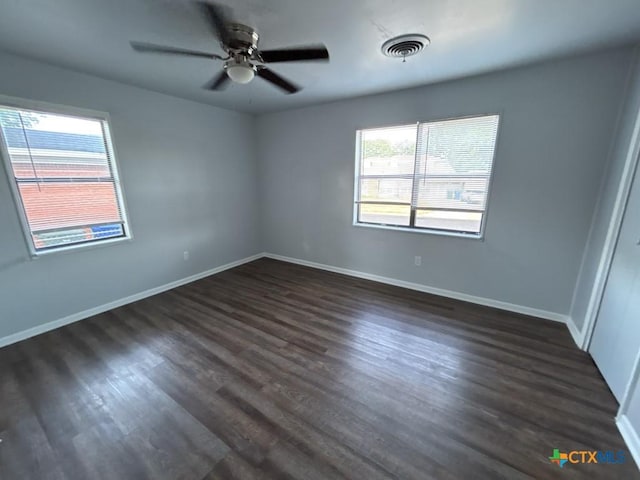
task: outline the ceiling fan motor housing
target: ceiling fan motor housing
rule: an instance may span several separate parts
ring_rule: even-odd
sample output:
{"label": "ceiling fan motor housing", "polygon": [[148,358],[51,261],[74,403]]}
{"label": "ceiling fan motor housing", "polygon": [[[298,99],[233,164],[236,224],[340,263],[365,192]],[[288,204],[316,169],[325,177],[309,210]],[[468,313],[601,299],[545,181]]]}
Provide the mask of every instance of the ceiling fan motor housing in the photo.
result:
{"label": "ceiling fan motor housing", "polygon": [[236,23],[232,23],[227,26],[227,28],[229,39],[227,45],[222,45],[223,48],[228,51],[229,54],[234,55],[240,54],[251,57],[258,48],[259,36],[256,30],[246,25]]}

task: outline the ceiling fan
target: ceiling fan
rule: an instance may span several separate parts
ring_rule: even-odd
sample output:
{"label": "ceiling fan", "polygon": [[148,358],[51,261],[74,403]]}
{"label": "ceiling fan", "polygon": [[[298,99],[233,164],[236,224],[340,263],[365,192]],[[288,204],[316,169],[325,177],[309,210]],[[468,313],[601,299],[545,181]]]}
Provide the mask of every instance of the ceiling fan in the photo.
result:
{"label": "ceiling fan", "polygon": [[307,61],[329,61],[329,53],[324,45],[300,46],[282,49],[270,50],[260,50],[258,46],[260,37],[255,29],[246,25],[230,21],[224,8],[215,4],[200,1],[196,3],[227,56],[223,57],[212,53],[134,41],[129,43],[136,52],[179,55],[197,57],[224,61],[223,71],[202,87],[209,90],[217,91],[227,88],[229,81],[241,84],[247,84],[257,76],[273,84],[289,94],[297,93],[301,88],[268,68],[265,64],[284,62]]}

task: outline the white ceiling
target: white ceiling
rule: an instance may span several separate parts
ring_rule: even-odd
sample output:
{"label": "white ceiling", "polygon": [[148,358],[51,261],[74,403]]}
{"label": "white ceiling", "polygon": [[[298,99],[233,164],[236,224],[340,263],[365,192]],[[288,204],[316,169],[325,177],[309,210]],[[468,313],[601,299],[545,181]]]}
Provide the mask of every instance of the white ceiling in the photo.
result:
{"label": "white ceiling", "polygon": [[[275,64],[274,70],[305,88],[298,94],[286,95],[258,78],[247,86],[233,85],[219,94],[199,88],[219,70],[220,63],[201,59],[137,54],[129,48],[129,39],[221,53],[205,22],[188,0],[1,0],[0,19],[0,49],[162,92],[241,111],[262,112],[284,109],[348,97],[405,88],[484,72],[544,59],[640,40],[640,0],[240,0],[219,2],[232,6],[236,20],[256,27],[262,36],[261,47],[265,49],[312,43],[326,43],[331,55],[331,63]],[[432,45],[405,63],[381,55],[380,46],[387,38],[404,33],[424,33],[432,39]]]}

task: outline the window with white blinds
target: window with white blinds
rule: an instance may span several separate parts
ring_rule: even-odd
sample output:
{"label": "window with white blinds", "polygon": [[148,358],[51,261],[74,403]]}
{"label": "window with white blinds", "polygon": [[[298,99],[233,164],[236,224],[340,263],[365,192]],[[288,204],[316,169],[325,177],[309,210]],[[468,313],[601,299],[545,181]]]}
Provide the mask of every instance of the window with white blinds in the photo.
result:
{"label": "window with white blinds", "polygon": [[427,231],[445,232],[480,237],[483,230],[492,171],[499,119],[499,115],[487,115],[393,127],[362,130],[358,131],[357,179],[355,193],[355,223]]}
{"label": "window with white blinds", "polygon": [[33,254],[64,248],[128,237],[128,228],[106,119],[98,117],[92,118],[76,116],[47,111],[39,111],[0,105],[0,133],[3,155],[9,176],[13,182],[17,202]]}

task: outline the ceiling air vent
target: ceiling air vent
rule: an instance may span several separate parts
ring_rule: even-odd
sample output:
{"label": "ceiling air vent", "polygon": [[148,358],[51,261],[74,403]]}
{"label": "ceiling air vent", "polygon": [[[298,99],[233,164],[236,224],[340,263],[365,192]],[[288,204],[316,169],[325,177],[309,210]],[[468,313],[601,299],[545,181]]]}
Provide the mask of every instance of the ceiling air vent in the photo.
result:
{"label": "ceiling air vent", "polygon": [[395,37],[386,41],[382,46],[382,53],[389,57],[404,58],[415,55],[421,51],[430,44],[430,40],[427,36],[419,34],[408,34]]}

